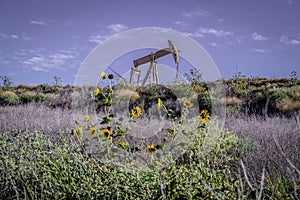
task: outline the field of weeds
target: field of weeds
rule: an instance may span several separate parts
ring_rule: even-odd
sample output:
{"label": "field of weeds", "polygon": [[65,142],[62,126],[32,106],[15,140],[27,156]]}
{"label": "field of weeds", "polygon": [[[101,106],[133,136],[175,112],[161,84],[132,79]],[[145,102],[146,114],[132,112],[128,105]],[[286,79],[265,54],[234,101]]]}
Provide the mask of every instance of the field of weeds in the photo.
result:
{"label": "field of weeds", "polygon": [[[192,84],[193,90],[201,94],[188,99],[176,86],[178,100],[170,101],[173,95],[163,88],[149,89],[139,89],[135,92],[117,87],[98,88],[92,87],[79,88],[71,87],[50,87],[46,86],[34,87],[21,86],[12,88],[1,88],[0,127],[0,199],[300,199],[300,159],[299,155],[300,145],[299,102],[300,93],[297,81],[259,79],[254,82],[238,77],[227,82],[226,98],[217,100],[226,104],[226,115],[224,127],[221,119],[211,113],[212,97],[208,95],[207,85],[202,83]],[[129,98],[129,103],[120,100]],[[119,102],[115,103],[114,94]]]}

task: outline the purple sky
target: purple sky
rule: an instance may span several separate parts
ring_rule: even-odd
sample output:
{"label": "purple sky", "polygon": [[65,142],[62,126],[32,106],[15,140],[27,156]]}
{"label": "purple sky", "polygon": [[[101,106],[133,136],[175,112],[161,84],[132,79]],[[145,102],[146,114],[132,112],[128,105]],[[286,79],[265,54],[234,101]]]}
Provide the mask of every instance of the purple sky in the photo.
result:
{"label": "purple sky", "polygon": [[[91,50],[107,38],[117,33],[134,28],[145,27],[156,27],[169,28],[186,34],[194,39],[205,48],[215,62],[224,78],[230,78],[237,70],[248,76],[256,76],[273,78],[288,77],[291,71],[295,71],[300,75],[300,0],[190,0],[182,1],[176,0],[168,1],[154,0],[150,1],[136,0],[131,1],[73,0],[0,0],[0,75],[10,76],[15,84],[23,83],[27,84],[52,83],[55,75],[60,76],[64,84],[73,84],[76,75],[81,63]],[[129,70],[131,66],[123,66]],[[127,58],[133,60],[137,58]],[[113,68],[118,70],[118,66]]]}

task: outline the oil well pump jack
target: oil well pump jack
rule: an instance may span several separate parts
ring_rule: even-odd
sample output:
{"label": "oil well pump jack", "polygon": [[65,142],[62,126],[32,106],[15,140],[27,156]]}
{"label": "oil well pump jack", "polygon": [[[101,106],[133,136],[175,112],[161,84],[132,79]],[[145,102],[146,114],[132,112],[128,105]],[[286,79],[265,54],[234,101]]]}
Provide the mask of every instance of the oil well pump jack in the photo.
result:
{"label": "oil well pump jack", "polygon": [[141,70],[137,67],[144,64],[150,62],[150,65],[148,69],[142,82],[142,86],[144,86],[150,75],[152,75],[152,82],[157,85],[159,83],[158,76],[157,62],[156,61],[157,59],[172,53],[172,55],[176,65],[176,78],[178,78],[179,74],[178,75],[179,59],[178,51],[174,43],[170,40],[168,40],[169,47],[167,48],[162,49],[140,58],[133,61],[134,65],[134,68],[131,68],[130,77],[130,83],[133,83],[133,74],[137,74],[138,76],[137,82],[139,85],[141,73]]}

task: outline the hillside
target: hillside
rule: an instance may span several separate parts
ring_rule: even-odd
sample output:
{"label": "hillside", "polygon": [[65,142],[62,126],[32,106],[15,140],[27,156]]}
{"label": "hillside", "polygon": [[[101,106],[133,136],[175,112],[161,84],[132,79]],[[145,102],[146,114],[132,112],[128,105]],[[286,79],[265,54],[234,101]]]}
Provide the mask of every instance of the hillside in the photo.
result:
{"label": "hillside", "polygon": [[[226,104],[229,112],[237,113],[241,112],[247,114],[272,115],[276,115],[280,114],[291,115],[291,113],[296,112],[300,109],[300,80],[290,78],[278,79],[255,78],[238,77],[227,80],[224,80],[222,84],[224,89],[224,96],[219,101]],[[8,87],[0,86],[0,106],[27,104],[34,102],[43,104],[51,108],[60,107],[64,109],[74,109],[74,101],[72,106],[72,99],[78,99],[73,96],[83,92],[86,94],[94,91],[95,86],[81,87],[82,88],[68,85],[64,86],[58,84],[54,85],[43,84],[34,86],[27,86],[22,84],[15,87]],[[138,92],[141,99],[141,101],[150,97],[155,100],[154,96],[159,95],[152,92],[154,90],[158,93],[164,93],[166,99],[180,98],[180,92],[186,88],[192,88],[197,97],[197,102],[200,109],[210,109],[212,97],[209,90],[210,83],[194,81],[190,84],[178,84],[165,86],[170,89],[169,93],[163,92],[163,87],[157,87],[153,86],[143,91],[146,89],[129,87],[121,84],[115,85],[114,88],[122,89],[123,88],[129,89],[133,92]]]}

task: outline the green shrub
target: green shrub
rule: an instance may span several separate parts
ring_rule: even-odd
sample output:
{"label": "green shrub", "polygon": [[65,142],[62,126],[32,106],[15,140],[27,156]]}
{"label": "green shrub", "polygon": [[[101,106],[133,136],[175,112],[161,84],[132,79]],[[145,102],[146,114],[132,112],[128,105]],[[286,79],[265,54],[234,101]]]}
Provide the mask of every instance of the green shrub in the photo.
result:
{"label": "green shrub", "polygon": [[26,91],[24,92],[19,95],[22,103],[28,103],[32,102],[37,99],[36,92],[30,91]]}
{"label": "green shrub", "polygon": [[248,92],[248,79],[246,77],[242,76],[237,76],[233,78],[228,80],[227,82],[229,85],[229,89],[230,87],[233,93],[234,94],[239,98],[244,97]]}
{"label": "green shrub", "polygon": [[210,94],[208,91],[206,91],[204,92],[199,94],[198,98],[199,110],[207,109],[205,110],[211,110],[212,104],[212,102]]}
{"label": "green shrub", "polygon": [[300,86],[298,86],[290,88],[290,95],[291,93],[290,98],[291,98],[295,100],[296,101],[300,101]]}
{"label": "green shrub", "polygon": [[49,98],[49,94],[46,94],[42,93],[37,96],[37,100],[41,101],[41,102],[45,101]]}
{"label": "green shrub", "polygon": [[104,175],[100,172],[92,162],[84,158],[77,147],[76,143],[72,143],[68,138],[61,138],[55,144],[46,137],[43,133],[37,132],[32,133],[18,132],[0,133],[1,152],[0,157],[1,162],[0,167],[1,175],[0,179],[1,187],[0,199],[5,199],[18,198],[25,199],[26,195],[30,199],[59,199],[63,198],[68,199],[89,199],[93,198],[97,199],[101,193],[96,194],[97,187],[103,184],[103,179]]}
{"label": "green shrub", "polygon": [[163,194],[169,199],[196,199],[200,198],[227,199],[233,199],[237,197],[236,191],[237,178],[231,166],[235,163],[239,141],[232,133],[225,131],[217,132],[217,126],[212,122],[204,129],[196,133],[193,141],[183,157],[183,162],[174,161],[162,169],[159,165],[150,170],[127,171],[122,168],[116,168],[110,164],[103,165],[101,159],[87,156],[73,138],[66,134],[56,135],[56,141],[54,142],[41,132],[28,133],[17,131],[0,134],[0,169],[1,173],[0,178],[1,199],[19,198],[40,199],[110,199],[159,199]]}
{"label": "green shrub", "polygon": [[270,97],[274,102],[278,102],[287,97],[288,97],[288,90],[284,88],[278,88],[274,89],[271,89],[269,92]]}
{"label": "green shrub", "polygon": [[297,87],[293,87],[289,88],[282,88],[274,89],[269,91],[270,99],[270,103],[271,103],[276,106],[277,110],[284,113],[287,114],[292,111],[296,111],[300,110],[300,89]]}
{"label": "green shrub", "polygon": [[[237,199],[240,194],[246,199],[257,197],[260,188],[259,184],[255,187],[254,195],[247,183],[237,171],[238,161],[249,153],[253,147],[253,143],[239,139],[232,133],[218,128],[215,121],[211,121],[206,128],[194,133],[195,137],[184,155],[163,168],[158,167],[148,170],[127,171],[122,168],[117,168],[110,164],[104,164],[94,156],[88,157],[72,137],[65,133],[54,136],[58,139],[53,141],[47,136],[40,132],[29,133],[17,131],[0,134],[0,187],[1,191],[0,198],[5,199],[17,198],[22,199],[100,199],[160,199],[163,195],[168,199]],[[282,178],[274,181],[267,174],[262,197],[283,198],[290,198],[293,187]]]}
{"label": "green shrub", "polygon": [[20,99],[18,95],[17,95],[12,91],[6,91],[2,93],[1,92],[0,100],[2,105],[16,105],[20,103]]}
{"label": "green shrub", "polygon": [[52,90],[52,92],[57,93],[58,93],[62,90],[62,86],[58,85],[53,85],[55,86],[51,86]]}

